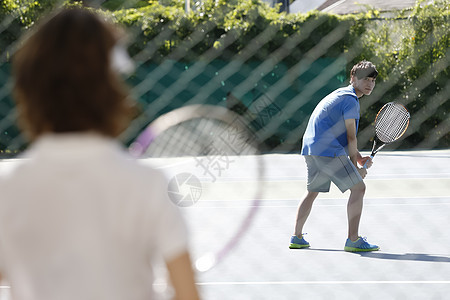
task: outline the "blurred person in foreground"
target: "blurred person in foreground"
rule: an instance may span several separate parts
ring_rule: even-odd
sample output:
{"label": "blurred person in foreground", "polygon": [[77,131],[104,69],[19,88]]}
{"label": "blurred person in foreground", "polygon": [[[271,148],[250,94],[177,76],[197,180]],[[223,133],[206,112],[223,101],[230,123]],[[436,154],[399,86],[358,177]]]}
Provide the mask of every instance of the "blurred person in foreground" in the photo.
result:
{"label": "blurred person in foreground", "polygon": [[352,67],[350,74],[350,85],[337,89],[321,100],[314,110],[309,120],[303,139],[301,154],[304,155],[307,167],[307,191],[298,208],[294,234],[291,238],[289,248],[294,249],[307,248],[311,245],[303,237],[303,227],[309,215],[314,201],[320,192],[329,192],[332,181],[343,193],[350,189],[350,194],[347,207],[348,229],[348,236],[344,247],[345,251],[354,252],[379,250],[378,246],[369,244],[365,238],[359,236],[358,230],[363,206],[363,199],[366,187],[363,181],[367,173],[366,169],[362,167],[367,161],[367,167],[371,167],[372,163],[369,156],[363,157],[357,149],[357,133],[360,116],[360,108],[359,99],[365,95],[370,95],[374,88],[378,73],[375,66],[371,62],[362,61]]}
{"label": "blurred person in foreground", "polygon": [[126,128],[130,119],[132,108],[126,89],[116,69],[115,53],[119,44],[120,35],[115,27],[87,10],[75,8],[61,10],[39,26],[23,42],[13,59],[14,90],[21,127],[32,143],[23,156],[25,159],[10,173],[0,179],[0,274],[10,284],[13,299],[43,299],[48,300],[93,299],[97,300],[154,299],[152,267],[156,258],[162,257],[167,266],[176,299],[199,299],[188,250],[185,225],[177,208],[168,198],[166,179],[158,172],[133,160],[115,138]]}

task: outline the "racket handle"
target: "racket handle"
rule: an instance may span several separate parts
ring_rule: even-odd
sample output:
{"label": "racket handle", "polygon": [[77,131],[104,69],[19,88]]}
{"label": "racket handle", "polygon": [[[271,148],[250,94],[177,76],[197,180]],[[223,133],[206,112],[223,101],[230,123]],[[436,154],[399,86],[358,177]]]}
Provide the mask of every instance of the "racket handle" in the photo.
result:
{"label": "racket handle", "polygon": [[[367,169],[367,164],[369,160],[367,160],[363,166],[364,169]],[[370,155],[370,160],[372,160],[374,156],[375,155]]]}

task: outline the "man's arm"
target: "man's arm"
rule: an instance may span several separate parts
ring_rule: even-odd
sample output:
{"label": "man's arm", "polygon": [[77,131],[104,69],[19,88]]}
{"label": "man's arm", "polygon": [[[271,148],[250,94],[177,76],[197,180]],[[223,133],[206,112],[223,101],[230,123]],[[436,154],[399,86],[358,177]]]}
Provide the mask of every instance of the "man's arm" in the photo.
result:
{"label": "man's arm", "polygon": [[[345,124],[347,132],[348,147],[348,151],[350,159],[357,169],[363,179],[367,174],[367,170],[363,168],[358,168],[358,162],[363,164],[367,159],[371,159],[368,157],[362,157],[357,148],[356,127],[355,119],[347,119],[346,121],[345,119]],[[369,161],[368,165],[370,164],[371,166],[371,162]]]}
{"label": "man's arm", "polygon": [[350,159],[355,166],[358,167],[357,163],[362,157],[357,148],[356,128],[356,124],[355,119],[348,119],[346,120],[345,121],[345,125],[347,132],[348,147],[348,151]]}

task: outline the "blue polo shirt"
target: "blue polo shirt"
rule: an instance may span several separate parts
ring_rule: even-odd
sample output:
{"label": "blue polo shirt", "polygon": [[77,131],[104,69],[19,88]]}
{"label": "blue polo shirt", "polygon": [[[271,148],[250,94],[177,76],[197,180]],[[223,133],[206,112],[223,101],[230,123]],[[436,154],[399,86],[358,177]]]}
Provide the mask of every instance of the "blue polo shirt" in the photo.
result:
{"label": "blue polo shirt", "polygon": [[344,155],[348,155],[347,148],[348,144],[347,133],[344,120],[349,119],[355,119],[356,123],[356,130],[358,130],[360,115],[360,106],[358,98],[352,85],[337,89],[321,100],[314,110],[309,120],[303,139],[303,143],[301,151],[301,155],[310,155],[334,157]]}

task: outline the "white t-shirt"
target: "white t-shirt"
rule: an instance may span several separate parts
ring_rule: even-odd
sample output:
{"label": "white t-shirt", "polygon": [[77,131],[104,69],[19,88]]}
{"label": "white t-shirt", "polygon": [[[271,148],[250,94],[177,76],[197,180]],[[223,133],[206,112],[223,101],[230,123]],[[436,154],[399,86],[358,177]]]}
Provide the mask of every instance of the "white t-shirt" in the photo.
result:
{"label": "white t-shirt", "polygon": [[163,175],[131,158],[121,146],[113,140],[92,134],[46,135],[34,143],[18,166],[0,179],[0,272],[11,285],[11,291],[15,300],[78,300],[153,299],[152,259],[157,255],[169,261],[187,250],[187,243],[185,225],[177,208],[168,198],[166,181]]}

